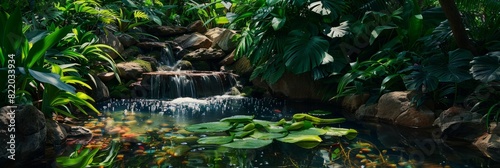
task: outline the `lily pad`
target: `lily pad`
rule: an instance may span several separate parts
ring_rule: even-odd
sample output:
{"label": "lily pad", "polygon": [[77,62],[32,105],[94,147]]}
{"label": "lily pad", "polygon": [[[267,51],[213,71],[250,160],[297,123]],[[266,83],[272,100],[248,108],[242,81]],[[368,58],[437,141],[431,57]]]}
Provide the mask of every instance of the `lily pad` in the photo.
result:
{"label": "lily pad", "polygon": [[231,148],[240,149],[255,149],[263,147],[268,145],[272,143],[273,140],[266,140],[251,138],[245,138],[243,139],[234,139],[234,141],[230,143],[222,145],[222,146]]}
{"label": "lily pad", "polygon": [[208,123],[204,123],[196,124],[185,127],[186,130],[193,132],[201,133],[214,132],[221,132],[229,130],[232,127],[229,122],[206,122]]}
{"label": "lily pad", "polygon": [[290,134],[299,135],[323,135],[328,132],[327,131],[323,129],[312,127],[307,129],[296,131],[291,131]]}
{"label": "lily pad", "polygon": [[276,123],[276,122],[269,121],[263,120],[254,119],[253,122],[257,125],[259,125],[263,127],[269,127],[267,126],[272,125]]}
{"label": "lily pad", "polygon": [[219,121],[224,122],[238,122],[236,123],[245,122],[249,122],[253,120],[254,116],[244,115],[235,115],[233,116],[224,118]]}
{"label": "lily pad", "polygon": [[287,135],[286,133],[279,133],[267,132],[263,132],[258,131],[254,132],[251,136],[251,137],[259,139],[269,139],[273,140],[271,139],[281,138]]}
{"label": "lily pad", "polygon": [[332,114],[332,112],[323,110],[315,110],[307,112],[309,114],[315,116],[324,116]]}
{"label": "lily pad", "polygon": [[281,138],[276,139],[282,142],[289,143],[306,142],[310,141],[317,142],[322,142],[322,139],[317,135],[307,135],[293,134],[289,134],[288,136]]}
{"label": "lily pad", "polygon": [[253,133],[254,131],[255,130],[252,130],[248,131],[243,131],[231,132],[234,133],[234,137],[237,138],[243,138]]}
{"label": "lily pad", "polygon": [[341,137],[339,136],[344,136],[348,139],[350,140],[355,138],[356,137],[358,133],[357,131],[353,129],[340,128],[324,127],[326,128],[322,128],[327,131],[324,135],[335,136]]}
{"label": "lily pad", "polygon": [[287,132],[287,131],[284,127],[280,126],[273,125],[269,125],[269,127],[265,127],[266,131],[276,133]]}
{"label": "lily pad", "polygon": [[197,143],[198,142],[200,144],[213,144],[218,145],[230,143],[233,139],[233,137],[231,136],[215,136],[211,137],[206,137],[198,139]]}
{"label": "lily pad", "polygon": [[321,142],[311,141],[306,141],[302,142],[298,142],[294,144],[296,145],[303,148],[307,149],[311,149],[319,145],[320,143]]}

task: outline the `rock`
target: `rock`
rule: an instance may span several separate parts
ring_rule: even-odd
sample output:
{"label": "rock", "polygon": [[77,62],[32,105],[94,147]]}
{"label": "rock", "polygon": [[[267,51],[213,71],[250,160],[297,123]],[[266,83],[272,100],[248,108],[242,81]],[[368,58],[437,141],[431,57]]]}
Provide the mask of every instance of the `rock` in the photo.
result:
{"label": "rock", "polygon": [[185,60],[181,60],[175,65],[174,69],[187,70],[193,70],[193,66],[190,61]]}
{"label": "rock", "polygon": [[363,104],[356,110],[355,114],[355,118],[359,120],[376,120],[376,117],[375,117],[377,113],[377,105],[379,104],[374,104],[366,105],[368,104]]}
{"label": "rock", "polygon": [[[356,95],[349,95],[345,96],[342,100],[342,107],[348,111],[351,112],[357,111],[355,112],[357,113],[358,108],[367,102],[367,101],[370,96],[369,94],[360,94]],[[376,112],[375,113],[376,115]]]}
{"label": "rock", "polygon": [[[112,34],[109,34],[107,35],[104,34],[99,36],[99,43],[105,44],[110,46],[114,49],[119,53],[121,53],[124,51],[124,47],[121,43],[117,37]],[[111,58],[116,59],[119,55],[113,51],[108,49],[104,49],[104,50]]]}
{"label": "rock", "polygon": [[236,34],[236,32],[232,30],[226,29],[220,34],[220,36],[219,37],[213,40],[212,39],[213,43],[212,47],[216,45],[224,51],[226,52],[230,52],[234,50],[235,49],[237,45],[237,40],[236,42],[233,38]]}
{"label": "rock", "polygon": [[407,96],[409,92],[391,92],[385,94],[380,97],[377,107],[377,112],[378,110],[376,117],[382,120],[386,121],[390,123],[393,123],[400,114],[408,110],[411,104],[410,100],[407,97]]}
{"label": "rock", "polygon": [[395,120],[395,124],[398,125],[414,128],[424,128],[431,127],[435,119],[434,112],[429,109],[425,106],[423,106],[420,108],[412,107],[408,108],[408,110],[400,114]]}
{"label": "rock", "polygon": [[473,144],[475,146],[486,156],[498,162],[500,162],[500,136],[496,134],[489,134],[485,133],[476,140]]}
{"label": "rock", "polygon": [[433,125],[439,127],[442,139],[460,140],[464,140],[469,142],[473,142],[476,138],[480,136],[485,132],[486,132],[485,123],[481,122],[482,115],[477,113],[473,113],[468,110],[461,107],[456,107],[454,106],[442,112],[439,117],[435,120]]}
{"label": "rock", "polygon": [[196,61],[215,60],[219,60],[225,56],[225,54],[222,50],[218,49],[208,48],[201,48],[187,54],[182,58],[185,60],[192,61]]}
{"label": "rock", "polygon": [[183,49],[181,48],[183,47],[178,44],[181,44],[189,38],[190,38],[191,35],[189,34],[184,34],[184,35],[176,37],[172,42],[173,43],[177,44],[179,48]]}
{"label": "rock", "polygon": [[96,101],[101,101],[109,99],[110,96],[108,88],[100,78],[95,75],[92,75],[92,79],[88,80],[93,82],[90,83],[92,90],[89,90],[90,94],[91,97]]}
{"label": "rock", "polygon": [[234,50],[229,54],[224,58],[224,59],[219,62],[219,65],[225,66],[223,65],[229,65],[233,64],[236,60],[235,59],[235,50]]}
{"label": "rock", "polygon": [[134,80],[140,77],[142,73],[143,73],[147,71],[140,63],[136,62],[120,62],[122,63],[118,63],[116,66],[119,72],[120,77],[125,79]]}
{"label": "rock", "polygon": [[66,129],[58,123],[53,120],[48,120],[46,121],[47,131],[47,137],[46,144],[52,146],[53,146],[56,151],[61,151],[65,146],[67,135]]}
{"label": "rock", "polygon": [[211,40],[213,41],[219,38],[219,37],[225,29],[223,28],[216,27],[211,29],[210,29],[205,33],[205,37],[206,36]]}
{"label": "rock", "polygon": [[100,73],[97,75],[101,80],[105,82],[110,81],[115,78],[115,73],[113,72],[102,72],[104,73]]}
{"label": "rock", "polygon": [[158,36],[162,36],[169,37],[178,35],[183,34],[187,32],[187,28],[183,27],[175,26],[154,26],[156,27],[151,27],[147,32],[153,35]]}
{"label": "rock", "polygon": [[125,48],[130,47],[138,43],[139,41],[130,35],[128,34],[120,34],[118,37],[118,38],[120,42]]}
{"label": "rock", "polygon": [[206,28],[201,20],[198,20],[194,22],[187,26],[188,33],[189,32],[194,32],[203,33],[207,32],[207,28]]}
{"label": "rock", "polygon": [[408,127],[423,128],[427,127],[431,127],[435,119],[434,114],[431,110],[424,105],[418,108],[412,106],[410,99],[412,93],[408,91],[398,91],[394,92],[387,93],[381,96],[378,102],[377,109],[377,113],[376,117],[381,120],[389,123]]}
{"label": "rock", "polygon": [[70,131],[68,132],[67,133],[67,137],[77,137],[88,136],[92,136],[92,131],[84,127],[80,126],[72,126]]}
{"label": "rock", "polygon": [[167,45],[165,42],[141,42],[136,45],[142,49],[149,51],[155,49],[162,49],[168,46]]}
{"label": "rock", "polygon": [[139,47],[135,46],[132,46],[124,50],[121,54],[124,59],[130,58],[134,58],[141,53],[141,51]]}
{"label": "rock", "polygon": [[140,55],[137,58],[138,60],[142,60],[148,62],[150,64],[151,70],[151,71],[155,71],[159,68],[156,68],[160,65],[158,61],[155,57],[151,56],[148,56]]}
{"label": "rock", "polygon": [[241,95],[241,93],[237,87],[231,87],[229,93],[228,91],[228,95],[236,95],[234,96],[238,95]]}
{"label": "rock", "polygon": [[243,57],[242,57],[237,60],[231,65],[227,65],[226,68],[228,70],[230,70],[239,75],[249,75],[252,73],[253,69],[251,65],[250,60],[247,59],[249,58]]}
{"label": "rock", "polygon": [[199,33],[193,33],[187,38],[178,44],[184,49],[188,49],[195,50],[201,48],[208,48],[212,46],[212,41],[207,37]]}
{"label": "rock", "polygon": [[211,64],[205,61],[190,61],[194,70],[203,71],[209,71],[213,70],[211,65],[209,65]]}
{"label": "rock", "polygon": [[[11,153],[7,150],[11,147],[15,147],[15,167],[26,167],[25,164],[29,164],[34,160],[40,159],[44,155],[45,149],[45,142],[47,134],[46,120],[43,113],[34,106],[30,105],[18,106],[17,109],[12,106],[5,106],[0,109],[0,137],[1,145],[0,158],[7,159]],[[14,167],[14,162],[10,162],[9,158],[3,166],[12,165],[9,167]],[[16,144],[8,144],[11,140],[11,136],[15,136],[13,140]],[[8,113],[12,111],[16,113]],[[16,132],[9,132],[14,131]]]}

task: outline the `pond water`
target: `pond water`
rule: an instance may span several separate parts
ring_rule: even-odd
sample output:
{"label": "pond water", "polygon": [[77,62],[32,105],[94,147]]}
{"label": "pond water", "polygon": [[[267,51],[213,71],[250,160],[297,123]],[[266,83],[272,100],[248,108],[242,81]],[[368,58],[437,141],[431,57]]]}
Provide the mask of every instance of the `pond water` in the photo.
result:
{"label": "pond water", "polygon": [[[98,106],[103,114],[84,123],[85,127],[91,129],[94,133],[94,139],[73,139],[64,155],[68,155],[75,149],[75,145],[81,143],[87,143],[91,145],[100,145],[103,150],[111,146],[111,140],[118,141],[116,158],[112,167],[270,167],[400,167],[498,167],[500,164],[483,157],[481,153],[461,144],[453,146],[444,144],[442,139],[438,138],[432,130],[420,130],[396,127],[379,123],[357,122],[349,119],[349,115],[343,115],[342,110],[331,105],[308,103],[292,102],[274,99],[260,99],[235,96],[216,96],[203,99],[181,98],[167,101],[163,100],[144,99],[128,100],[123,99],[101,102]],[[328,118],[347,117],[348,121],[341,124],[327,125],[332,127],[353,128],[357,130],[359,134],[355,139],[349,141],[345,138],[325,137],[323,142],[318,146],[312,149],[304,149],[293,144],[288,144],[276,141],[263,148],[247,150],[226,148],[216,145],[201,145],[196,142],[200,137],[212,136],[213,134],[190,133],[183,128],[189,125],[205,122],[218,121],[222,118],[237,115],[254,115],[256,119],[277,121],[283,118],[290,120],[295,113],[307,112],[318,109],[334,112],[321,118]],[[107,152],[103,152],[105,157]]]}

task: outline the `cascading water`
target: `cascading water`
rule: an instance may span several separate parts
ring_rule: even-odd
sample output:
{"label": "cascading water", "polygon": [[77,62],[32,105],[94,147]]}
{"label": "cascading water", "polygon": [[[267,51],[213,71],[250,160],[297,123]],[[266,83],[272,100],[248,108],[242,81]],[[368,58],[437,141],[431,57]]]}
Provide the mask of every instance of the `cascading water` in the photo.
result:
{"label": "cascading water", "polygon": [[176,59],[176,53],[171,44],[167,44],[167,47],[162,49],[161,54],[159,71],[156,72],[144,73],[141,84],[146,92],[141,94],[143,98],[162,99],[172,99],[180,97],[188,97],[199,98],[225,94],[232,87],[236,85],[235,75],[227,72],[209,71],[189,71],[176,69],[176,65],[181,61]]}

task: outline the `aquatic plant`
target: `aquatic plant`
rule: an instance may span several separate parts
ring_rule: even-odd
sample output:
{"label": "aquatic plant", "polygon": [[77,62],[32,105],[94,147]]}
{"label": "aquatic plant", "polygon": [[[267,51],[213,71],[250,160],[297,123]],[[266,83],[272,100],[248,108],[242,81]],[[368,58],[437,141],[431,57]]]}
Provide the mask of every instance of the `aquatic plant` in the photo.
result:
{"label": "aquatic plant", "polygon": [[197,142],[201,144],[221,145],[225,147],[240,149],[254,149],[263,147],[269,145],[275,140],[286,143],[291,143],[307,149],[313,148],[320,144],[323,140],[320,136],[334,136],[339,137],[343,136],[349,139],[353,139],[357,135],[357,131],[353,129],[325,127],[319,129],[315,126],[326,124],[337,124],[345,121],[344,118],[325,119],[302,113],[294,114],[292,121],[287,121],[284,119],[276,122],[254,119],[254,116],[244,115],[237,115],[230,117],[224,118],[217,122],[210,122],[191,125],[186,127],[186,130],[197,133],[225,132],[229,134],[224,136],[211,136],[200,138]]}
{"label": "aquatic plant", "polygon": [[79,149],[83,146],[80,144],[75,146],[75,151],[68,156],[59,156],[56,160],[59,167],[66,168],[73,168],[96,167],[109,167],[113,165],[116,157],[120,148],[120,142],[111,141],[111,143],[107,149],[100,149],[100,147],[93,148],[89,148],[85,147],[83,149]]}

